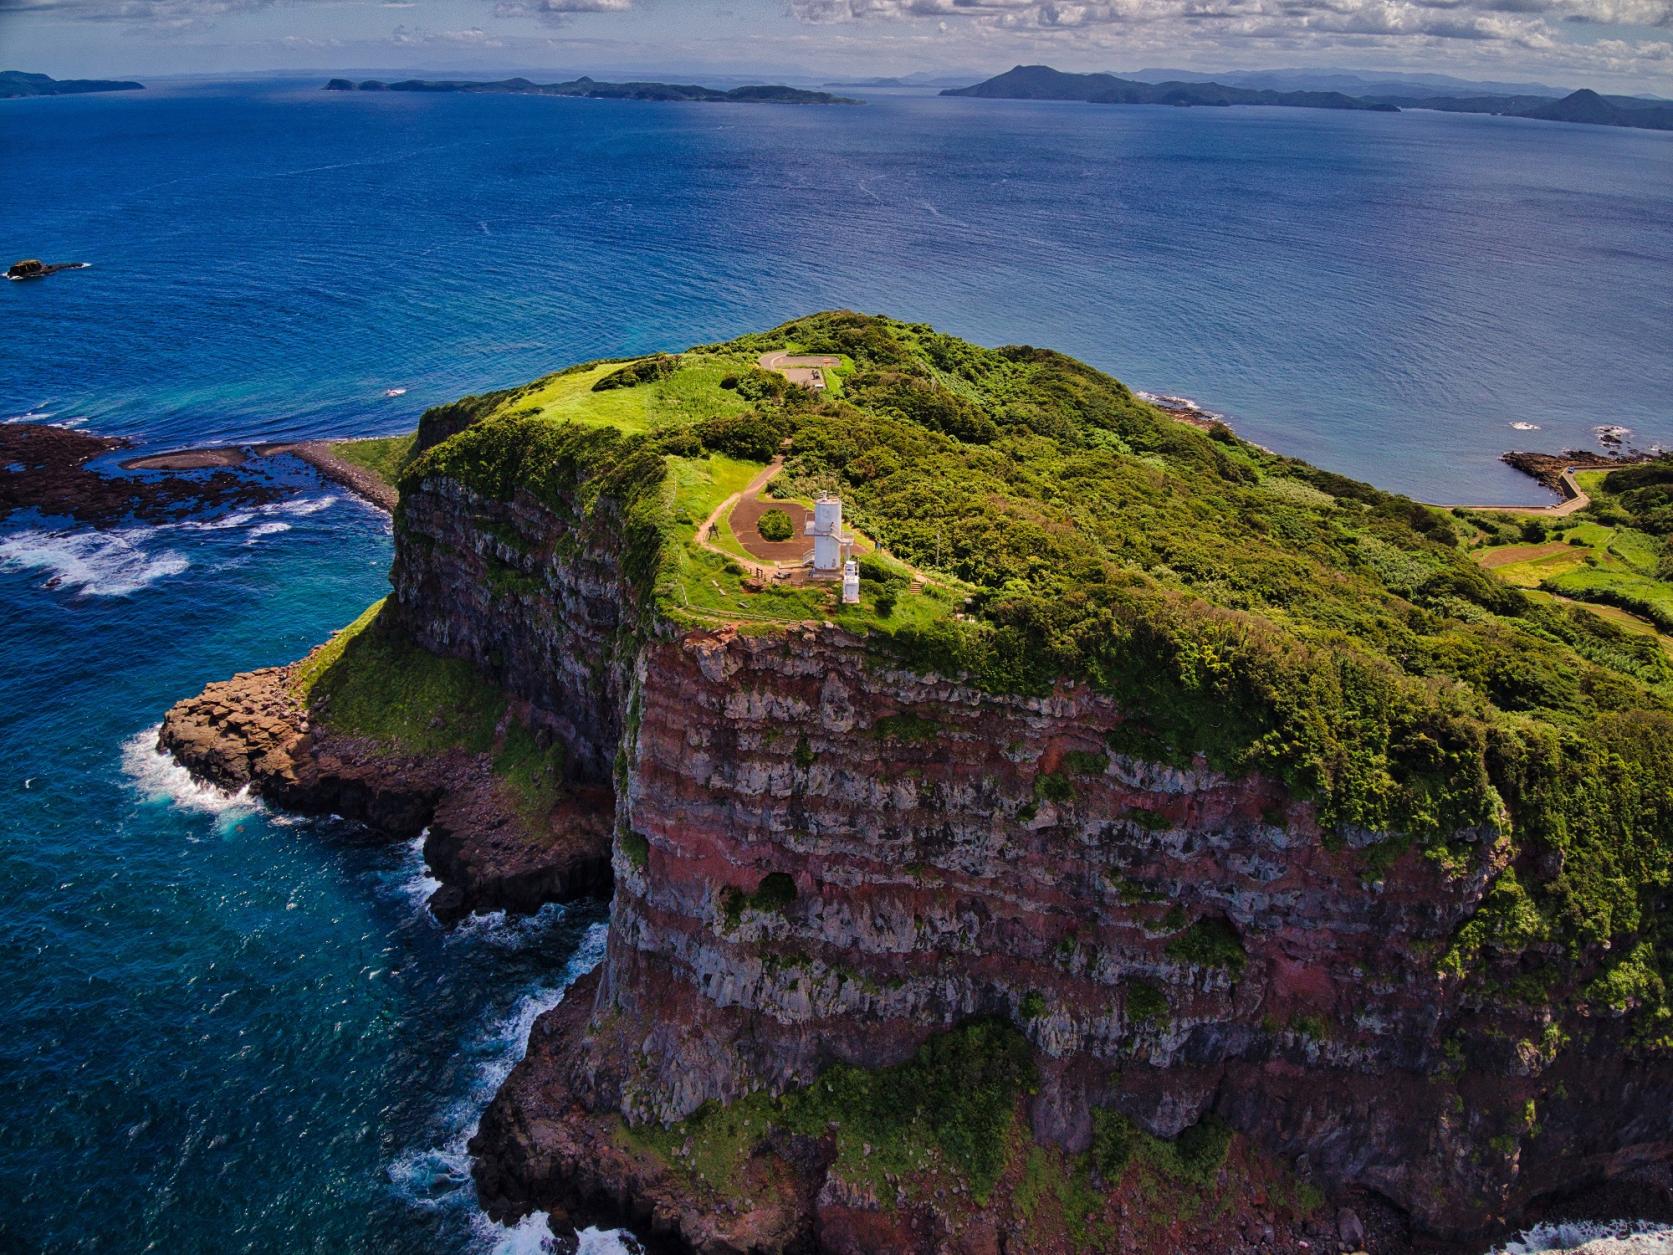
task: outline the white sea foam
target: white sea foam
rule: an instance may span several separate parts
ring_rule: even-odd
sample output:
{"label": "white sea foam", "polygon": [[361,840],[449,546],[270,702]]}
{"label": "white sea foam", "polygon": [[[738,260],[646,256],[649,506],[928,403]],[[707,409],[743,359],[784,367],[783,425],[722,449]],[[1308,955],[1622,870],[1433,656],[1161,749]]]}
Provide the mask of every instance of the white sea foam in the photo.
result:
{"label": "white sea foam", "polygon": [[254,514],[247,511],[239,511],[217,518],[206,520],[189,520],[174,525],[185,531],[216,531],[236,529],[252,521]]}
{"label": "white sea foam", "polygon": [[250,529],[244,543],[249,546],[265,536],[280,534],[291,530],[291,524],[277,521],[260,523]]}
{"label": "white sea foam", "polygon": [[[600,921],[589,926],[555,984],[537,988],[520,998],[509,1013],[494,1023],[484,1036],[482,1044],[487,1048],[473,1087],[475,1095],[485,1105],[526,1051],[529,1035],[536,1020],[543,1014],[559,1005],[570,986],[603,960],[607,936],[607,923]],[[476,1130],[473,1118],[470,1132]]]}
{"label": "white sea foam", "polygon": [[564,918],[566,911],[562,904],[547,904],[531,915],[515,915],[503,910],[471,915],[455,926],[450,939],[455,942],[476,942],[485,943],[498,949],[517,949],[535,942]]}
{"label": "white sea foam", "polygon": [[245,790],[230,792],[197,780],[170,755],[156,748],[159,725],[153,725],[125,741],[121,753],[123,769],[133,787],[146,801],[167,802],[182,809],[216,816],[225,824],[231,824],[261,809],[260,804]]}
{"label": "white sea foam", "polygon": [[[538,1017],[559,1004],[570,986],[603,959],[607,934],[606,922],[591,924],[555,982],[539,986],[517,1000],[508,1012],[492,1020],[462,1048],[479,1060],[465,1095],[441,1112],[439,1145],[399,1155],[386,1170],[389,1181],[411,1205],[427,1208],[468,1204],[474,1209],[469,1220],[476,1250],[508,1254],[554,1250],[555,1239],[544,1216],[532,1216],[513,1228],[499,1225],[475,1208],[475,1195],[471,1188],[468,1143],[477,1130],[481,1113],[527,1048],[529,1033]],[[582,1250],[598,1255],[619,1251],[633,1255],[635,1247],[623,1244],[617,1235],[593,1230],[590,1247],[582,1234]],[[409,866],[416,847],[421,864],[421,843],[415,842],[402,866]],[[456,931],[451,941],[469,943],[473,934]],[[540,927],[537,916],[516,926],[525,930]]]}
{"label": "white sea foam", "polygon": [[601,1230],[595,1227],[589,1227],[576,1234],[579,1241],[577,1255],[641,1255],[642,1247],[624,1230]]}
{"label": "white sea foam", "polygon": [[0,421],[6,424],[27,423],[39,423],[65,429],[72,429],[80,427],[89,421],[88,416],[80,415],[57,421],[52,421],[55,413],[37,409],[21,414],[10,416]]}
{"label": "white sea foam", "polygon": [[643,1247],[624,1230],[605,1230],[589,1227],[576,1233],[574,1246],[562,1245],[551,1229],[549,1216],[537,1211],[510,1228],[485,1221],[475,1227],[480,1249],[490,1255],[547,1255],[553,1251],[574,1249],[576,1255],[642,1255]]}
{"label": "white sea foam", "polygon": [[298,516],[308,516],[324,510],[335,504],[338,498],[334,494],[318,498],[307,498],[283,502],[266,508],[273,512]]}
{"label": "white sea foam", "polygon": [[1559,1251],[1578,1255],[1673,1255],[1673,1228],[1660,1222],[1624,1221],[1591,1221],[1555,1222],[1538,1225],[1494,1250],[1490,1255],[1556,1255]]}
{"label": "white sea foam", "polygon": [[1512,429],[1520,431],[1536,431],[1541,430],[1540,425],[1524,421],[1514,421],[1508,424]]}
{"label": "white sea foam", "polygon": [[428,833],[427,829],[405,845],[399,864],[388,872],[378,874],[385,891],[392,896],[407,900],[416,910],[427,913],[428,899],[442,883],[432,875],[424,857],[424,846]]}
{"label": "white sea foam", "polygon": [[155,532],[152,528],[107,532],[22,531],[0,539],[0,566],[50,572],[52,585],[66,587],[93,596],[127,596],[163,578],[180,573],[191,565],[186,557],[174,550],[148,551],[140,541]]}

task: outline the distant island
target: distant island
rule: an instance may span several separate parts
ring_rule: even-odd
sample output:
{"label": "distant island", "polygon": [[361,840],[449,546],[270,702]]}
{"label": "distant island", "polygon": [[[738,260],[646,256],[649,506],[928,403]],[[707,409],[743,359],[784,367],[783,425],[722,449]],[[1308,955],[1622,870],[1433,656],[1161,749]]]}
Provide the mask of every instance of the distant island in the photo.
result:
{"label": "distant island", "polygon": [[1256,105],[1392,112],[1399,111],[1396,105],[1375,102],[1332,91],[1283,91],[1229,87],[1215,82],[1168,82],[1152,84],[1101,73],[1067,73],[1044,65],[1018,66],[1007,72],[973,86],[943,90],[940,95],[987,98],[1077,101],[1092,103],[1209,106]]}
{"label": "distant island", "polygon": [[56,80],[47,75],[13,70],[0,71],[0,99],[138,90],[142,90],[144,85],[138,82],[110,80]]}
{"label": "distant island", "polygon": [[1370,98],[1406,109],[1425,109],[1449,112],[1483,113],[1528,119],[1659,130],[1673,130],[1673,104],[1625,96],[1604,96],[1589,89],[1581,89],[1559,99],[1527,95],[1503,96],[1452,96],[1438,97],[1380,96]]}
{"label": "distant island", "polygon": [[695,85],[642,82],[610,83],[584,77],[568,82],[541,84],[522,77],[491,81],[448,80],[356,81],[333,79],[326,84],[326,91],[389,91],[524,94],[582,98],[651,101],[688,101],[730,103],[771,103],[821,105],[853,105],[861,102],[824,92],[804,90],[781,85],[746,86],[724,91]]}
{"label": "distant island", "polygon": [[946,75],[937,76],[921,72],[916,72],[903,76],[888,76],[864,78],[848,81],[828,81],[822,86],[840,88],[935,88],[958,87],[966,82],[965,77]]}
{"label": "distant island", "polygon": [[1673,103],[1626,96],[1605,96],[1585,88],[1558,99],[1536,95],[1428,95],[1409,93],[1355,96],[1336,91],[1240,88],[1209,81],[1145,82],[1104,73],[1066,73],[1049,66],[1021,66],[971,87],[944,90],[940,95],[1000,99],[1079,101],[1091,103],[1197,106],[1255,105],[1396,112],[1405,109],[1482,113],[1538,120],[1673,131]]}

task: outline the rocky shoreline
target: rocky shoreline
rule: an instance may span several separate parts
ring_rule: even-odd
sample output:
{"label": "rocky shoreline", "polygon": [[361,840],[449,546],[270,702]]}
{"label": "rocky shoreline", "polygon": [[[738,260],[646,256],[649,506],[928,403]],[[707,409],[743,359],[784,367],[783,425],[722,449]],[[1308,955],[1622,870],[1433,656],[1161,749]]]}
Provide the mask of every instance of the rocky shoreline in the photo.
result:
{"label": "rocky shoreline", "polygon": [[255,463],[291,455],[312,467],[324,480],[339,485],[385,513],[393,513],[398,495],[395,487],[370,470],[339,457],[330,441],[217,446],[135,455],[119,461],[115,474],[92,465],[99,459],[133,447],[127,438],[103,436],[50,424],[21,422],[0,424],[0,518],[28,509],[49,517],[68,518],[98,528],[114,528],[129,520],[163,524],[202,510],[229,511],[272,503],[289,490],[256,472]]}
{"label": "rocky shoreline", "polygon": [[290,455],[310,465],[326,480],[346,488],[369,503],[387,513],[393,513],[398,497],[395,487],[368,469],[344,459],[335,452],[334,441],[313,440],[309,441],[207,447],[177,450],[131,458],[119,464],[126,470],[157,471],[182,471],[245,466],[251,461]]}
{"label": "rocky shoreline", "polygon": [[341,735],[310,719],[292,692],[295,664],[237,675],[171,707],[163,720],[157,744],[198,777],[227,790],[245,790],[283,809],[306,815],[337,815],[363,824],[382,839],[408,840],[425,833],[424,859],[441,883],[429,903],[442,922],[452,922],[474,912],[531,913],[549,902],[608,896],[611,802],[608,793],[595,789],[572,790],[548,815],[526,816],[495,776],[487,756],[456,750],[437,755],[404,755],[368,739]]}
{"label": "rocky shoreline", "polygon": [[0,518],[28,508],[47,516],[66,517],[97,527],[112,527],[130,518],[149,523],[169,522],[195,510],[244,508],[271,502],[283,494],[278,486],[233,472],[225,463],[200,463],[181,470],[210,470],[210,474],[110,475],[89,466],[96,459],[129,447],[130,442],[43,423],[0,423]]}

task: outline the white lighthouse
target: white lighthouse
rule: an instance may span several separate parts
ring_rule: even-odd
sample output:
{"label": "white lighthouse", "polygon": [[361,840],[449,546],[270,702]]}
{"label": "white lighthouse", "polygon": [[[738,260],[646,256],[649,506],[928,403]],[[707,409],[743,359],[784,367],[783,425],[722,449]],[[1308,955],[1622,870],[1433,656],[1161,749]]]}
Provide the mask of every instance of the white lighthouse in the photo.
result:
{"label": "white lighthouse", "polygon": [[842,504],[840,498],[827,494],[817,499],[812,518],[806,523],[805,534],[813,538],[812,567],[816,577],[837,578],[843,573],[844,563],[850,558],[853,536],[844,532],[842,525]]}

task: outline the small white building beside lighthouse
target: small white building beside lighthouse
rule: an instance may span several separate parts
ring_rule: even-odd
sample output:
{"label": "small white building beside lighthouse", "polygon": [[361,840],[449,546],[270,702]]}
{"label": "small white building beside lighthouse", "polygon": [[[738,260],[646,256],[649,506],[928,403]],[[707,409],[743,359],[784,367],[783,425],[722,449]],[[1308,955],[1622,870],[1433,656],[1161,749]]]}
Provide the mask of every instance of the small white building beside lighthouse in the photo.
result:
{"label": "small white building beside lighthouse", "polygon": [[850,557],[843,566],[842,592],[842,603],[847,604],[858,604],[860,597],[859,585],[860,579],[857,561]]}
{"label": "small white building beside lighthouse", "polygon": [[842,524],[842,503],[840,498],[826,493],[816,500],[812,519],[806,523],[805,534],[813,538],[814,545],[811,557],[811,563],[815,577],[838,578],[843,574],[845,564],[851,556],[854,539],[852,535],[844,532]]}

